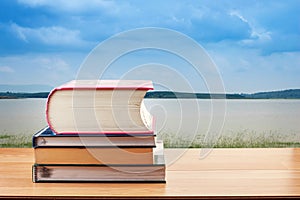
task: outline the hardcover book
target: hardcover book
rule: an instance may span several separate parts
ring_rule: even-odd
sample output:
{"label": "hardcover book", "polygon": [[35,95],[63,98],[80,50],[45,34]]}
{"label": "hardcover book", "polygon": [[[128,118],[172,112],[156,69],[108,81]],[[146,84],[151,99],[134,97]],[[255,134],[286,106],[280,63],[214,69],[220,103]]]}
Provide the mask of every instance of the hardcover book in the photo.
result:
{"label": "hardcover book", "polygon": [[132,134],[136,133],[153,134],[152,126],[153,122],[151,115],[150,116],[143,104],[143,98],[148,90],[152,90],[153,86],[151,81],[133,80],[75,80],[54,89],[48,96],[46,114],[47,121],[51,129],[58,134],[71,134],[78,133],[83,134],[100,133],[117,134],[128,133]]}
{"label": "hardcover book", "polygon": [[143,134],[135,134],[131,135],[127,134],[85,134],[57,134],[52,131],[48,126],[40,131],[33,135],[32,142],[34,148],[39,147],[112,147],[116,146],[121,147],[148,147],[152,148],[155,147],[155,135]]}
{"label": "hardcover book", "polygon": [[35,134],[32,139],[34,150],[34,164],[32,168],[33,182],[96,182],[100,181],[143,182],[165,182],[165,167],[162,141],[156,139],[154,131],[154,120],[144,106],[143,99],[147,91],[153,89],[152,81],[132,80],[76,80],[58,87],[51,91],[47,99],[46,114],[47,121],[49,126]]}
{"label": "hardcover book", "polygon": [[35,163],[42,164],[128,164],[132,163],[139,164],[149,164],[153,163],[153,148],[145,147],[126,147],[122,148],[116,147],[97,147],[93,148],[77,147],[71,147],[67,148],[61,147],[45,148],[39,147],[34,149]]}
{"label": "hardcover book", "polygon": [[130,163],[128,164],[64,164],[34,164],[32,168],[33,182],[165,182],[165,164],[163,152],[163,143],[160,141],[156,141],[158,142],[157,146],[154,150],[153,163],[143,164]]}

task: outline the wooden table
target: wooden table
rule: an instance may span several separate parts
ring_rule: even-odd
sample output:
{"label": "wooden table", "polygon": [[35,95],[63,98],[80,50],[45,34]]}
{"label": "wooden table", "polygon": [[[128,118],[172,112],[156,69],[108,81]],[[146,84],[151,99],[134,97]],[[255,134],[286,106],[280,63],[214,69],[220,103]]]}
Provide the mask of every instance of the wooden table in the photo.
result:
{"label": "wooden table", "polygon": [[31,167],[33,163],[33,150],[25,148],[2,148],[0,152],[0,198],[25,199],[31,198],[36,199],[71,199],[106,198],[110,199],[119,198],[141,198],[150,199],[154,198],[165,199],[179,198],[226,199],[255,199],[262,198],[269,199],[274,197],[278,199],[285,198],[295,199],[300,197],[300,149],[295,148],[241,149],[215,149],[204,159],[199,159],[200,149],[189,149],[179,158],[175,159],[181,149],[166,149],[165,151],[168,162],[173,161],[173,164],[169,164],[167,168],[167,184],[134,183],[130,184],[126,183],[32,183],[31,176]]}

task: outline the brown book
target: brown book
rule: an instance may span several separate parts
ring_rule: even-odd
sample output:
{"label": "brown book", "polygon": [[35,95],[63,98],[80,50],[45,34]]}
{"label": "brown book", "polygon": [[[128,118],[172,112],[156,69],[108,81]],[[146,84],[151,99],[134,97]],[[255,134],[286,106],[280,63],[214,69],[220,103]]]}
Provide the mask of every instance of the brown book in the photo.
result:
{"label": "brown book", "polygon": [[40,164],[133,164],[149,164],[153,163],[153,148],[143,147],[129,147],[125,148],[113,147],[105,147],[87,148],[83,147],[75,148],[71,147],[67,148],[61,148],[57,147],[49,148],[38,148],[40,147],[34,149],[35,157],[35,163]]}
{"label": "brown book", "polygon": [[162,141],[157,141],[157,146],[153,150],[153,158],[151,163],[145,164],[138,164],[134,163],[124,164],[78,164],[34,164],[32,170],[33,182],[108,182],[114,181],[127,182],[165,182],[165,163],[164,158],[163,145]]}

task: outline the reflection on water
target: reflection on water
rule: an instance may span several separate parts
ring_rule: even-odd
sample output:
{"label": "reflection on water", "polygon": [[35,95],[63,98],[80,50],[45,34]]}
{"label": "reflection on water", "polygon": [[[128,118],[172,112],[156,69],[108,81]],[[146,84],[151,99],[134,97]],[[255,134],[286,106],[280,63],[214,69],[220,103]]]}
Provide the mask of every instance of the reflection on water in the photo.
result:
{"label": "reflection on water", "polygon": [[[266,133],[283,134],[296,134],[300,135],[300,100],[226,100],[226,108],[225,119],[221,134],[233,134],[246,131],[250,133],[255,133],[262,134]],[[208,100],[195,100],[183,99],[179,100],[173,99],[146,99],[145,104],[147,108],[156,118],[156,127],[159,133],[170,133],[180,135],[187,135],[196,133],[205,134],[215,128],[212,119],[222,121],[223,112],[219,112],[217,107]],[[0,134],[32,134],[44,127],[46,125],[45,114],[45,107],[46,99],[0,99]]]}

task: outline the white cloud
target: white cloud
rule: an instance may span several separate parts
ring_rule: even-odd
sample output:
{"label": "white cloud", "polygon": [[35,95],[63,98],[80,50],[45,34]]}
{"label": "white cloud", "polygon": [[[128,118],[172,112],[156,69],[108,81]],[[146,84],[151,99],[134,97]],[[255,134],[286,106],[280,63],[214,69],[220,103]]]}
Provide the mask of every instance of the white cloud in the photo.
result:
{"label": "white cloud", "polygon": [[62,27],[56,26],[48,27],[32,28],[19,26],[19,25],[15,23],[11,24],[11,30],[15,33],[17,37],[25,42],[39,42],[48,45],[56,45],[60,46],[64,45],[77,46],[84,46],[88,44],[89,43],[85,41],[80,38],[80,31],[76,30],[70,30]]}
{"label": "white cloud", "polygon": [[252,92],[274,90],[278,90],[290,88],[299,88],[300,80],[298,76],[300,72],[299,64],[300,62],[300,52],[279,52],[266,55],[262,55],[259,50],[252,48],[253,49],[242,48],[233,45],[218,43],[220,44],[216,44],[208,46],[209,53],[214,61],[217,65],[220,71],[225,84],[226,92]]}
{"label": "white cloud", "polygon": [[38,57],[34,59],[33,60],[34,65],[36,65],[48,70],[54,70],[58,72],[61,72],[70,70],[71,67],[70,66],[66,61],[60,58],[55,56],[56,57]]}
{"label": "white cloud", "polygon": [[272,40],[270,31],[267,31],[261,28],[256,27],[256,25],[244,17],[239,11],[235,10],[228,13],[232,16],[234,16],[238,18],[242,21],[248,24],[251,30],[251,37],[241,41],[242,44],[249,45],[256,43],[263,43]]}
{"label": "white cloud", "polygon": [[247,19],[244,18],[241,14],[236,11],[232,11],[229,13],[231,16],[235,16],[242,20],[243,22],[248,23],[249,23]]}
{"label": "white cloud", "polygon": [[8,73],[12,73],[15,72],[14,69],[8,66],[0,66],[0,72]]}
{"label": "white cloud", "polygon": [[[80,65],[86,54],[81,52],[71,53],[63,52],[65,53],[40,53],[28,54],[5,56],[0,56],[0,74],[0,83],[5,84],[36,84],[59,85],[75,78],[77,70]],[[9,66],[15,73],[1,73],[2,69],[6,71],[10,71],[4,66]]]}

